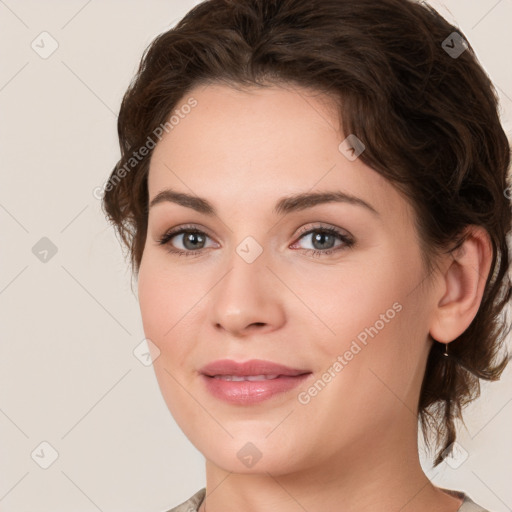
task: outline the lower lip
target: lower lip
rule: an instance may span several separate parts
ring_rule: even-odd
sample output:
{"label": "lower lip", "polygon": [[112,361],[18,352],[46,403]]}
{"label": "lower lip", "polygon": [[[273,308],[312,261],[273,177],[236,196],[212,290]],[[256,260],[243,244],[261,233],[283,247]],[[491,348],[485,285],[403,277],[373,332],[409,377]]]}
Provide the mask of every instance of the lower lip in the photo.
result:
{"label": "lower lip", "polygon": [[204,375],[201,376],[209,392],[218,399],[234,404],[246,405],[258,403],[269,399],[278,394],[289,391],[298,386],[312,374],[310,373],[297,376],[280,376],[274,379],[255,381],[229,381]]}

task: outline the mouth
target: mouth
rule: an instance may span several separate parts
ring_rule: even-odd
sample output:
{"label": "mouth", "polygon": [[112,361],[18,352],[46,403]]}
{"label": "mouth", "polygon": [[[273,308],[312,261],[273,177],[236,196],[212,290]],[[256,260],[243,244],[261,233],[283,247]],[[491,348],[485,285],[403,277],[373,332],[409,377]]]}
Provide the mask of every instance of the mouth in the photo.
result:
{"label": "mouth", "polygon": [[281,376],[276,374],[277,375],[249,375],[245,376],[231,375],[215,375],[211,377],[218,379],[229,381],[255,381],[272,380]]}
{"label": "mouth", "polygon": [[297,376],[311,371],[309,370],[289,367],[281,364],[270,361],[255,359],[242,362],[238,362],[228,359],[223,359],[212,362],[206,365],[199,370],[200,373],[211,377],[251,377],[275,378],[281,376]]}
{"label": "mouth", "polygon": [[208,392],[217,399],[233,404],[244,405],[255,404],[269,399],[277,395],[288,392],[299,385],[313,373],[308,370],[288,367],[280,364],[261,360],[252,360],[241,363],[225,359],[208,364],[200,370],[200,376]]}

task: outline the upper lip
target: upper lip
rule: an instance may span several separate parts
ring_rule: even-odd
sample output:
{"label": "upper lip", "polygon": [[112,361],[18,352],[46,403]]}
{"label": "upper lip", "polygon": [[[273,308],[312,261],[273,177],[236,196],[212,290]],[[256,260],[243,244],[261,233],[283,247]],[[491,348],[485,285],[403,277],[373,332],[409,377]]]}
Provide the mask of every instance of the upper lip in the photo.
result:
{"label": "upper lip", "polygon": [[242,362],[238,362],[228,359],[224,359],[211,362],[200,369],[200,373],[211,377],[220,375],[241,376],[273,375],[296,376],[307,373],[312,373],[308,370],[292,368],[276,363],[270,361],[255,359]]}

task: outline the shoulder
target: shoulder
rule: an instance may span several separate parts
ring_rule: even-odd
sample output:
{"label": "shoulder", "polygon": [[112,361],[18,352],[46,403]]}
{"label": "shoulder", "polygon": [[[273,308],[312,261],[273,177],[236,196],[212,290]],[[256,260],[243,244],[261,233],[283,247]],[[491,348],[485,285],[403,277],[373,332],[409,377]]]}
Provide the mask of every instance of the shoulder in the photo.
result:
{"label": "shoulder", "polygon": [[450,489],[439,487],[439,489],[448,494],[458,498],[462,498],[462,502],[460,506],[457,510],[457,512],[492,512],[485,508],[474,502],[469,495],[462,491]]}
{"label": "shoulder", "polygon": [[197,511],[203,500],[206,492],[206,488],[203,488],[198,491],[190,498],[184,502],[177,506],[165,512],[197,512]]}
{"label": "shoulder", "polygon": [[[206,489],[202,488],[186,501],[171,509],[165,512],[197,512],[197,511],[203,500],[206,493]],[[458,491],[451,491],[450,493],[463,498],[463,502],[457,512],[492,512],[487,509],[477,504],[465,493]]]}
{"label": "shoulder", "polygon": [[463,492],[459,491],[452,491],[453,494],[459,497],[463,498],[463,501],[457,512],[492,512],[487,509],[474,502],[470,497],[470,496]]}
{"label": "shoulder", "polygon": [[458,510],[457,512],[492,512],[487,509],[479,505],[472,500],[468,495],[464,494],[464,498],[463,502],[461,506]]}

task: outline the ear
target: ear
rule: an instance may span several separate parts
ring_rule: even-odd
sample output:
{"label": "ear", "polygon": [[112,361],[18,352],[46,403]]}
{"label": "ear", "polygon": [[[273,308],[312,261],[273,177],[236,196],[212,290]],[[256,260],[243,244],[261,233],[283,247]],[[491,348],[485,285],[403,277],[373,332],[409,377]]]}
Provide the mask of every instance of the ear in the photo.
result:
{"label": "ear", "polygon": [[468,235],[466,240],[459,248],[448,255],[449,260],[441,277],[441,296],[435,306],[431,322],[430,333],[434,340],[444,343],[448,343],[454,340],[466,330],[476,315],[480,306],[487,278],[489,274],[492,258],[492,246],[489,235],[485,229],[479,226],[472,225],[467,228]]}

